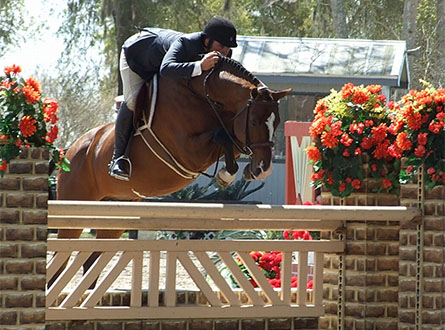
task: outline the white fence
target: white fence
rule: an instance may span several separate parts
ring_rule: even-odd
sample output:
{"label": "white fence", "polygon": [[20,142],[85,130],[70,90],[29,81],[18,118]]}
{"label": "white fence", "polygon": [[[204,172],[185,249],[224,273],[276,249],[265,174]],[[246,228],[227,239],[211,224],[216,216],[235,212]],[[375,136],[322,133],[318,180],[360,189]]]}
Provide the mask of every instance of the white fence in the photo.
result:
{"label": "white fence", "polygon": [[[47,292],[46,320],[135,319],[238,318],[261,316],[265,317],[309,317],[322,315],[323,253],[343,253],[344,241],[219,240],[213,241],[159,241],[72,239],[48,239],[48,251],[56,253],[47,266],[47,278],[51,278],[65,261],[69,260],[69,264]],[[49,201],[48,223],[50,228],[72,228],[168,230],[274,230],[293,229],[316,230],[333,230],[342,226],[344,220],[409,220],[418,215],[417,210],[404,207],[342,207],[246,205],[163,203],[101,202]],[[283,257],[281,264],[281,288],[273,289],[250,255],[249,251],[280,251]],[[131,297],[128,306],[100,306],[99,302],[113,283],[131,261]],[[179,262],[205,297],[191,305],[176,302],[176,281]],[[82,265],[93,252],[101,252],[100,257],[87,273],[78,280],[65,298],[61,301],[60,297]],[[234,289],[216,267],[209,254],[217,254],[240,289]],[[308,252],[314,252],[313,289],[307,289]],[[291,288],[292,264],[298,251],[298,288]],[[252,286],[236,261],[236,256],[243,263],[259,287]],[[165,291],[160,302],[160,281],[165,277]],[[144,256],[149,256],[148,273],[143,272]],[[100,274],[100,280],[94,289],[88,290],[89,286]],[[166,255],[165,268],[161,268],[161,254]]]}

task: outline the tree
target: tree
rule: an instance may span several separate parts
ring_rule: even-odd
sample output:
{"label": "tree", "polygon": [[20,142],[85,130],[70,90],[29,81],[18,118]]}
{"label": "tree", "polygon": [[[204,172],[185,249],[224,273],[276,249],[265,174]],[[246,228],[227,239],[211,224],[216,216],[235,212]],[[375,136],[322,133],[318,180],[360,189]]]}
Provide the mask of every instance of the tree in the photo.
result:
{"label": "tree", "polygon": [[331,7],[333,19],[333,23],[335,36],[337,38],[348,38],[349,33],[348,31],[347,20],[347,16],[345,8],[344,0],[331,0]]}
{"label": "tree", "polygon": [[24,29],[24,19],[23,15],[24,7],[24,0],[18,0],[14,1],[6,0],[0,0],[0,53],[5,52],[7,46],[11,44],[17,44],[21,39],[21,35],[16,32]]}

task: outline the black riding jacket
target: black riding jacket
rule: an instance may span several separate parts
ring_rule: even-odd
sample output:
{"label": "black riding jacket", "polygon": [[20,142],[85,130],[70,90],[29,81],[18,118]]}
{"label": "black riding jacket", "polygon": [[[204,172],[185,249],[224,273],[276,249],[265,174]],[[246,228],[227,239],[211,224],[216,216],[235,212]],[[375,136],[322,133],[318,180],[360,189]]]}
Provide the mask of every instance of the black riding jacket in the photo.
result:
{"label": "black riding jacket", "polygon": [[123,47],[129,67],[146,81],[151,80],[154,74],[160,72],[160,75],[178,77],[191,78],[194,67],[194,62],[200,60],[207,51],[204,45],[205,38],[202,32],[198,32],[189,34],[184,34],[176,31],[156,28],[149,28],[143,30],[137,39],[125,42]]}

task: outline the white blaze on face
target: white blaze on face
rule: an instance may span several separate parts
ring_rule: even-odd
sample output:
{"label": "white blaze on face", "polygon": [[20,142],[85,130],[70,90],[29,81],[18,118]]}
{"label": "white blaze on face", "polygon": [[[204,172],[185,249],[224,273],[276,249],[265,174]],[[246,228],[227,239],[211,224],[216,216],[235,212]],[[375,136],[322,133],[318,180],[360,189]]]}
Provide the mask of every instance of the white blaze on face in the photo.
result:
{"label": "white blaze on face", "polygon": [[271,142],[273,138],[274,131],[274,127],[275,113],[274,115],[273,111],[266,121],[266,123],[265,123],[269,131],[269,141]]}

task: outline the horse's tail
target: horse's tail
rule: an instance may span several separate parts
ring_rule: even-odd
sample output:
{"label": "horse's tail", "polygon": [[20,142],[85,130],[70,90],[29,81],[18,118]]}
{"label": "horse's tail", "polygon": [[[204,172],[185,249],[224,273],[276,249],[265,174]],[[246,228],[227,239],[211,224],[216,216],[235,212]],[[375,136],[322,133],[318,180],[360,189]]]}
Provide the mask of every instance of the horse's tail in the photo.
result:
{"label": "horse's tail", "polygon": [[133,123],[134,127],[137,127],[137,124],[143,112],[149,105],[149,84],[151,85],[153,83],[144,83],[141,87],[137,96],[135,106],[133,119]]}

